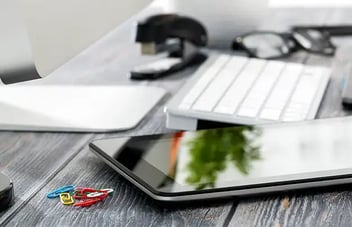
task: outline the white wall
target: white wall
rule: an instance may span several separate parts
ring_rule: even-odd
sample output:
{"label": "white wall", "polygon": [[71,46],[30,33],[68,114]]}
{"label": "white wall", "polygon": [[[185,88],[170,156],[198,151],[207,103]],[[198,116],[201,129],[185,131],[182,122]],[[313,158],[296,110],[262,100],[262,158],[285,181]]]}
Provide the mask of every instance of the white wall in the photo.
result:
{"label": "white wall", "polygon": [[270,0],[270,6],[275,7],[292,7],[296,6],[311,7],[327,7],[332,6],[341,7],[352,6],[352,1],[350,0]]}

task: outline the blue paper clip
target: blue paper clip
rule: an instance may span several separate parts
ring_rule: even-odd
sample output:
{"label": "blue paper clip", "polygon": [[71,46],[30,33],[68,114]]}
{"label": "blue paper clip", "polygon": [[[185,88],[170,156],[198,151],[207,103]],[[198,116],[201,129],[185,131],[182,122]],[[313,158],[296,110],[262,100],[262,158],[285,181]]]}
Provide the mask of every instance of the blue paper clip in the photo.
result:
{"label": "blue paper clip", "polygon": [[47,196],[47,198],[54,199],[52,198],[57,198],[59,197],[61,193],[68,193],[74,190],[74,186],[72,185],[67,185],[69,186],[64,186],[57,189],[53,191],[48,193]]}

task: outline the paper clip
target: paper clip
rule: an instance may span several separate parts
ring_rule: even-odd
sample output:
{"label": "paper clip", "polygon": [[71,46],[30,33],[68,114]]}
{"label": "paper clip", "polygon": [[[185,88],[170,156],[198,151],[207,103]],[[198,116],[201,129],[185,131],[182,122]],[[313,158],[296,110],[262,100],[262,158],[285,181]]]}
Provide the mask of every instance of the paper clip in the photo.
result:
{"label": "paper clip", "polygon": [[50,199],[59,197],[61,193],[68,193],[74,190],[74,186],[70,185],[66,186],[64,186],[57,189],[53,191],[48,193],[47,196],[47,198],[51,198]]}
{"label": "paper clip", "polygon": [[113,193],[114,191],[114,189],[109,189],[111,188],[107,189],[100,189],[99,191],[107,192],[109,195]]}
{"label": "paper clip", "polygon": [[93,188],[76,188],[75,193],[74,191],[73,198],[76,199],[81,200],[83,199],[87,199],[87,194],[96,192],[99,191]]}
{"label": "paper clip", "polygon": [[87,197],[88,199],[87,194],[83,194],[75,192],[75,194],[73,196],[74,199],[79,200],[87,199]]}
{"label": "paper clip", "polygon": [[60,196],[60,200],[62,204],[66,205],[70,205],[74,204],[74,201],[71,195],[69,194],[71,193],[61,193]]}
{"label": "paper clip", "polygon": [[96,191],[98,192],[94,192],[87,194],[87,198],[99,198],[104,199],[108,197],[108,192],[104,191]]}
{"label": "paper clip", "polygon": [[74,204],[73,206],[78,207],[87,207],[92,205],[102,200],[98,198],[92,198],[94,199],[90,199],[79,202]]}
{"label": "paper clip", "polygon": [[75,194],[81,194],[79,195],[88,194],[93,192],[97,192],[99,190],[92,188],[78,188],[75,190]]}

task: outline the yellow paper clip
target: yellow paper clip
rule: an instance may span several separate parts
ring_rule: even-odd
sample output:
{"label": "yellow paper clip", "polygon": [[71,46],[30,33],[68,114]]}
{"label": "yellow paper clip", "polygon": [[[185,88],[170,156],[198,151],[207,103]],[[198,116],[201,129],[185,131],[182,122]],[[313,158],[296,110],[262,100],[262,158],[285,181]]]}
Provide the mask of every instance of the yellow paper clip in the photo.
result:
{"label": "yellow paper clip", "polygon": [[74,201],[71,195],[69,194],[71,193],[61,193],[60,196],[60,200],[62,204],[66,205],[70,205],[74,204]]}

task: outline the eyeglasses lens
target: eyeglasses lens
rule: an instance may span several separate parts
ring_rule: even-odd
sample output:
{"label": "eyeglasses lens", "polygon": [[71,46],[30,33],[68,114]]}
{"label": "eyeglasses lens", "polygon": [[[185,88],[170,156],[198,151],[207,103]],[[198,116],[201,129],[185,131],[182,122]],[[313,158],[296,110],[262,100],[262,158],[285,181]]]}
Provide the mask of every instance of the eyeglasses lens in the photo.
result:
{"label": "eyeglasses lens", "polygon": [[296,30],[293,32],[293,36],[298,43],[305,49],[312,52],[330,55],[334,54],[336,47],[331,43],[329,35],[314,29],[302,29],[300,30]]}
{"label": "eyeglasses lens", "polygon": [[252,34],[244,37],[242,41],[242,43],[255,57],[264,58],[275,58],[280,57],[289,53],[290,49],[287,44],[285,40],[280,36],[275,34],[267,33],[260,33],[256,34]]}

